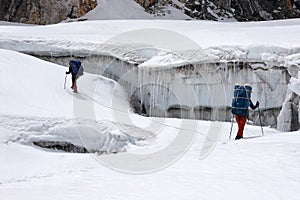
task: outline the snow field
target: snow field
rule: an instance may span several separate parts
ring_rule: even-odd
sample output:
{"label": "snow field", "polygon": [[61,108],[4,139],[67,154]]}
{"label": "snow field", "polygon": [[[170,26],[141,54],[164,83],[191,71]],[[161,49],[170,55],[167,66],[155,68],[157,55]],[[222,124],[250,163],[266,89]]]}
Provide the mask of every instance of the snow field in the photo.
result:
{"label": "snow field", "polygon": [[[73,94],[70,89],[70,77],[67,77],[66,90],[63,88],[66,68],[15,52],[6,50],[0,50],[0,142],[0,199],[44,199],[158,199],[298,199],[300,194],[298,189],[300,184],[300,132],[282,133],[270,128],[264,127],[265,136],[237,141],[228,140],[231,123],[222,123],[216,134],[217,141],[209,155],[200,160],[206,137],[210,138],[209,132],[212,122],[198,121],[196,137],[183,156],[171,165],[154,173],[135,175],[117,172],[99,162],[99,157],[116,157],[126,151],[138,154],[145,154],[165,148],[176,136],[183,120],[175,119],[166,119],[158,130],[153,132],[146,127],[153,121],[162,119],[140,117],[131,113],[129,108],[126,94],[118,84],[108,79],[87,73],[78,80],[79,94]],[[254,49],[267,46],[271,53],[279,47],[279,53],[297,53],[299,36],[297,34],[299,20],[288,21],[222,25],[209,22],[188,22],[189,26],[180,22],[148,22],[153,26],[160,27],[164,26],[181,32],[194,38],[205,47],[222,46],[222,50],[228,44],[247,47],[255,40],[258,44]],[[23,49],[32,51],[36,49],[59,53],[69,48],[81,51],[81,44],[85,43],[90,50],[95,39],[100,42],[123,31],[146,27],[140,22],[128,22],[126,26],[117,21],[105,22],[84,22],[79,28],[73,24],[63,24],[41,27],[28,27],[0,26],[1,48]],[[31,145],[35,140],[70,142],[79,146],[83,144],[93,150],[106,153],[77,154],[45,149]],[[129,113],[133,125],[114,121],[116,113],[112,112],[112,98],[118,102],[118,109]],[[244,137],[261,136],[260,127],[246,125]],[[93,105],[95,116],[81,110],[79,119],[73,104],[82,108]],[[298,81],[295,77],[291,82],[290,88],[298,92]],[[94,31],[93,26],[103,27],[103,34],[99,35]],[[272,33],[272,30],[278,32],[267,38],[259,35]],[[235,136],[238,125],[234,124],[231,138]],[[178,153],[176,148],[169,152],[169,157]],[[70,31],[73,26],[77,27],[77,35]],[[225,34],[219,35],[216,30],[223,30]],[[99,126],[97,130],[92,127],[95,123]],[[238,33],[242,39],[235,40]],[[199,26],[207,27],[200,31]],[[299,62],[297,58],[289,61]],[[87,31],[91,31],[91,35],[86,35]],[[81,135],[75,130],[82,130]],[[291,27],[295,31],[287,31]],[[194,28],[190,23],[198,27]]]}

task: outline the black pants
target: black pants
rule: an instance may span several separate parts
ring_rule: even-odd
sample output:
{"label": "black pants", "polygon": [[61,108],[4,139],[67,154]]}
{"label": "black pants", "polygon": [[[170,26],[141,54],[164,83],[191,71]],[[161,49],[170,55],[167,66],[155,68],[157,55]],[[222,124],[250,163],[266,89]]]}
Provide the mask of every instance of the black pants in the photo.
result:
{"label": "black pants", "polygon": [[72,75],[72,87],[73,87],[75,83],[76,85],[76,80],[78,79],[76,75]]}

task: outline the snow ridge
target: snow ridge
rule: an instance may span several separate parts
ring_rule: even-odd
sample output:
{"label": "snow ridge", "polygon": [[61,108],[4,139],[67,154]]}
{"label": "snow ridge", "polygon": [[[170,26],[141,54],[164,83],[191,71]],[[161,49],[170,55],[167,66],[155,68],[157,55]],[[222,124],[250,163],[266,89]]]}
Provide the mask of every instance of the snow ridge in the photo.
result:
{"label": "snow ridge", "polygon": [[[102,154],[125,152],[129,145],[141,146],[148,145],[146,140],[153,137],[152,133],[140,129],[140,128],[118,123],[119,124],[109,121],[95,121],[84,119],[74,119],[52,118],[20,117],[22,116],[0,116],[0,126],[12,130],[16,131],[20,133],[10,138],[7,142],[15,142],[32,146],[41,146],[44,142],[45,146],[52,144],[64,145],[65,144],[74,145],[74,148],[69,151],[72,152],[77,152],[75,148],[80,148],[83,152],[87,151],[92,153],[95,152]],[[142,132],[145,134],[140,134]]]}

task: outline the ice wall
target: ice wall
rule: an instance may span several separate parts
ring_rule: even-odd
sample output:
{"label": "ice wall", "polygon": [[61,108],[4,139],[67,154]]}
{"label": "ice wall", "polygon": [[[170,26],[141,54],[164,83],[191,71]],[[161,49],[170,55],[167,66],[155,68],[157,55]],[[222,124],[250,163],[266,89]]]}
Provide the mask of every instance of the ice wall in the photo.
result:
{"label": "ice wall", "polygon": [[[98,74],[111,78],[120,83],[126,90],[131,100],[131,104],[138,113],[149,116],[185,118],[210,120],[229,121],[232,116],[230,107],[235,83],[247,83],[251,84],[253,88],[252,99],[253,102],[259,101],[263,125],[276,127],[278,122],[277,118],[281,110],[283,102],[286,100],[286,95],[290,78],[287,68],[272,66],[262,62],[245,62],[231,61],[191,64],[186,64],[182,66],[161,68],[144,66],[137,63],[132,63],[107,55],[97,55],[81,56],[71,55],[75,58],[82,60],[86,72]],[[64,65],[68,67],[69,56],[58,57],[52,56],[39,56],[40,58]],[[259,125],[258,110],[250,111],[250,119],[255,124]]]}
{"label": "ice wall", "polygon": [[286,131],[294,131],[299,130],[300,126],[300,75],[299,68],[293,64],[289,66],[290,74],[294,72],[295,77],[292,77],[288,86],[288,91],[280,113],[278,117],[278,122],[277,127],[279,130]]}
{"label": "ice wall", "polygon": [[[142,86],[136,96],[140,96],[141,101],[144,106],[147,113],[151,116],[161,116],[211,120],[229,121],[232,116],[230,107],[235,83],[250,83],[253,87],[252,102],[261,101],[260,108],[262,112],[262,121],[264,125],[276,126],[277,122],[276,118],[286,97],[287,85],[289,82],[289,75],[285,69],[274,67],[266,69],[263,63],[225,62],[218,62],[216,63],[205,63],[161,70],[145,68],[140,68],[138,77],[141,81],[139,82]],[[259,124],[258,115],[256,111],[250,113],[250,117],[255,124]]]}

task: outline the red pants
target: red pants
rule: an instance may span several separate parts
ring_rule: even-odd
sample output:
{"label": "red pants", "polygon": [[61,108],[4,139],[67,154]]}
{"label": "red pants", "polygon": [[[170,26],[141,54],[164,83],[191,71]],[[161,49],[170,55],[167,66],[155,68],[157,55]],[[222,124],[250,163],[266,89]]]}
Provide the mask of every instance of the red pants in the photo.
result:
{"label": "red pants", "polygon": [[238,129],[237,136],[242,137],[243,137],[243,134],[244,128],[247,118],[246,116],[235,116],[236,118],[236,120],[238,124]]}

